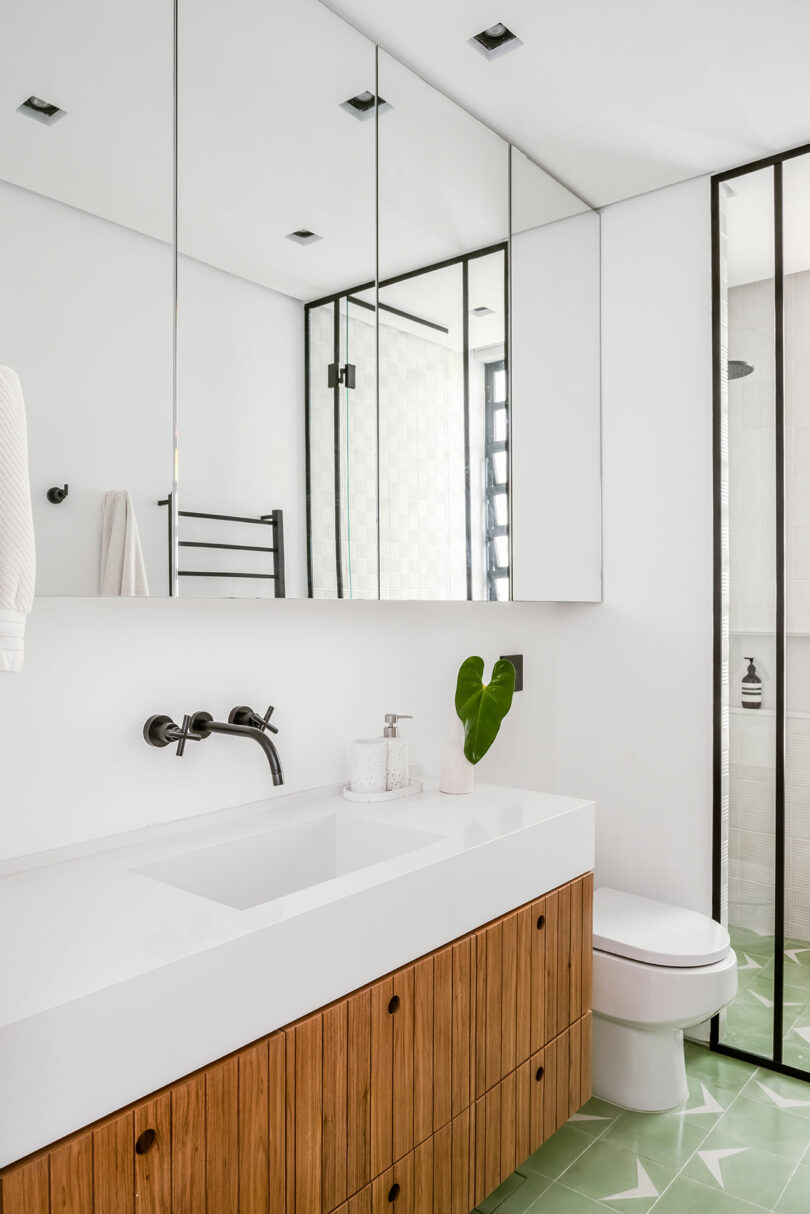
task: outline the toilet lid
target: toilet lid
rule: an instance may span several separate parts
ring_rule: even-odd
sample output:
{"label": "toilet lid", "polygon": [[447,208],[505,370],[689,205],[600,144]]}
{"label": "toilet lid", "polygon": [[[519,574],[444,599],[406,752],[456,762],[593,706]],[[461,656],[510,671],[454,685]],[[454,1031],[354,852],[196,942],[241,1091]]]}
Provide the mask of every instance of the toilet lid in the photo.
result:
{"label": "toilet lid", "polygon": [[716,963],[728,955],[730,944],[728,933],[722,925],[697,912],[629,894],[603,886],[594,893],[594,949],[651,964],[673,967],[695,967]]}

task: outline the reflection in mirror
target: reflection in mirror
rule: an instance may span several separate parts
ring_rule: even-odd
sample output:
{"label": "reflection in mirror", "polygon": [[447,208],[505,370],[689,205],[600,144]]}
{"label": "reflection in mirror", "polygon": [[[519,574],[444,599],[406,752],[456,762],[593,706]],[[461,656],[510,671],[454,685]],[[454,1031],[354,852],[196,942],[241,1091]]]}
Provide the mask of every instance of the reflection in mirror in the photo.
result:
{"label": "reflection in mirror", "polygon": [[[317,596],[429,599],[508,598],[507,256],[508,216],[507,144],[380,49],[378,53],[378,143],[379,289],[349,290],[334,304],[331,322],[322,305],[310,309],[310,447],[312,592]],[[322,391],[314,330],[338,368],[352,367],[352,380],[333,387],[333,401]],[[371,377],[375,342],[379,360],[378,398]]]}
{"label": "reflection in mirror", "polygon": [[[20,375],[28,414],[30,470],[37,549],[37,592],[41,595],[96,595],[100,587],[103,497],[112,490],[129,492],[128,520],[139,528],[142,558],[127,572],[115,543],[107,547],[105,593],[167,594],[166,515],[157,506],[171,472],[172,387],[173,7],[159,0],[62,0],[8,0],[0,10],[0,43],[13,51],[4,55],[0,117],[0,359]],[[47,490],[68,484],[69,494],[58,506],[48,501]]]}
{"label": "reflection in mirror", "polygon": [[[381,597],[415,599],[480,599],[509,598],[508,519],[496,523],[496,511],[508,495],[506,400],[507,326],[508,149],[504,141],[389,55],[379,51],[379,90],[392,109],[380,117],[379,169],[380,491]],[[494,438],[496,421],[503,435]]]}
{"label": "reflection in mirror", "polygon": [[[375,225],[374,137],[375,54],[373,45],[315,0],[234,0],[226,6],[211,0],[179,0],[178,173],[178,329],[179,461],[178,579],[180,595],[275,596],[307,595],[305,398],[310,391],[309,427],[319,441],[310,458],[310,510],[313,520],[312,593],[335,594],[338,581],[335,522],[335,394],[328,384],[333,369],[350,361],[359,368],[353,399],[362,402],[363,424],[373,424],[376,375],[373,311],[370,323],[355,291],[374,283]],[[356,540],[363,542],[362,476],[343,456],[338,481],[358,513]],[[376,562],[369,571],[355,567],[357,589],[376,593]],[[321,568],[319,551],[331,553]]]}

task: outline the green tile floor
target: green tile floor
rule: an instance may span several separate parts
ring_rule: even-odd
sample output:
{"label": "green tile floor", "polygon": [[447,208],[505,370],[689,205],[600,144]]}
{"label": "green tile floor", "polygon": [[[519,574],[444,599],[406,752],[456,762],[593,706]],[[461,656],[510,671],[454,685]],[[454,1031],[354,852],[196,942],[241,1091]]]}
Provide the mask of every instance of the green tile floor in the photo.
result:
{"label": "green tile floor", "polygon": [[663,1214],[753,1214],[762,1210],[779,1214],[810,1214],[810,1084],[711,1052],[701,1045],[686,1043],[689,1096],[682,1108],[663,1114],[633,1114],[594,1098],[478,1207],[479,1214],[602,1214],[607,1210]]}

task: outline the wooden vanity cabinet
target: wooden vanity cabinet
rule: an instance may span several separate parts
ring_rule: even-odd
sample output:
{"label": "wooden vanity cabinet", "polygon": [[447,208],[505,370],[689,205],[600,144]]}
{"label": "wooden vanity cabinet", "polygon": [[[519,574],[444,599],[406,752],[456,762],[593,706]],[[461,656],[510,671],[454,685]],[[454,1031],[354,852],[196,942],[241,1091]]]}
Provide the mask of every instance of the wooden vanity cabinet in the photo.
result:
{"label": "wooden vanity cabinet", "polygon": [[585,1102],[590,1094],[590,1042],[592,875],[587,874],[456,941],[0,1173],[0,1214],[391,1214],[466,1214]]}

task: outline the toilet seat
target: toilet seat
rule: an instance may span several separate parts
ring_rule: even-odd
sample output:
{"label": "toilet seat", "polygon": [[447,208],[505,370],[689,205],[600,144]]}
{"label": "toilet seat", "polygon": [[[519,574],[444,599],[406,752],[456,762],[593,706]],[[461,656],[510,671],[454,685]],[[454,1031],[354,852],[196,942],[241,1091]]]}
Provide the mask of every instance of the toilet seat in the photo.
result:
{"label": "toilet seat", "polygon": [[726,959],[731,951],[728,931],[720,924],[700,913],[601,886],[594,894],[594,948],[602,952],[655,966],[671,968],[694,968],[710,966]]}

